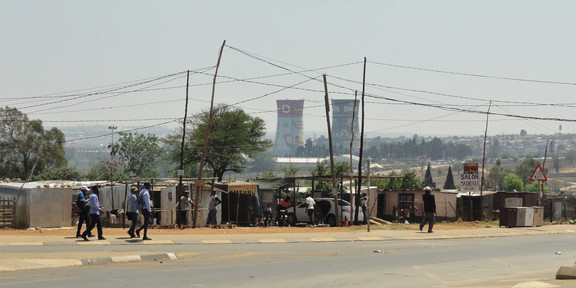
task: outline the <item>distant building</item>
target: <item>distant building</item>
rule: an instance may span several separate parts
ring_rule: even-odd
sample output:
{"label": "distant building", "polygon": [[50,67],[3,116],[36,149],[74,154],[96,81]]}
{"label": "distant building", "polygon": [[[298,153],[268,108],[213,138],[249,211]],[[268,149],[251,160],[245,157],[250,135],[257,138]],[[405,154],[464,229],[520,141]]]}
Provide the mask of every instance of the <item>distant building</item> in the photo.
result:
{"label": "distant building", "polygon": [[337,148],[342,147],[337,152],[344,154],[350,154],[350,143],[352,139],[352,135],[354,135],[354,141],[351,154],[358,155],[359,145],[359,113],[358,101],[347,99],[332,99],[332,133],[333,145]]}
{"label": "distant building", "polygon": [[277,105],[278,113],[276,135],[275,139],[274,154],[278,156],[285,157],[295,156],[299,146],[304,146],[303,123],[303,108],[304,100],[277,100]]}

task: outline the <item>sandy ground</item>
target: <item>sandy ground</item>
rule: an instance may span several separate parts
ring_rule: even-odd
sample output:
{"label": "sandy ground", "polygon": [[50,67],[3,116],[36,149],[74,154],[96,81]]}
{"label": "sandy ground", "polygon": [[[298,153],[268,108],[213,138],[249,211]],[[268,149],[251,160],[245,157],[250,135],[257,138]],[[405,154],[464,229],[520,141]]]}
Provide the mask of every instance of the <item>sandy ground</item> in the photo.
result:
{"label": "sandy ground", "polygon": [[[366,225],[361,226],[337,227],[279,227],[275,226],[269,227],[245,227],[223,228],[214,229],[210,228],[186,228],[182,229],[167,227],[150,227],[152,233],[167,235],[194,234],[265,234],[284,233],[294,233],[321,232],[331,233],[357,231],[363,231],[367,229]],[[19,229],[0,229],[0,235],[57,235],[68,236],[76,233],[75,227],[63,227],[61,228],[41,228]],[[489,222],[454,222],[450,223],[435,223],[434,230],[473,229],[479,229],[498,226],[497,224]],[[418,230],[418,224],[401,224],[379,225],[374,224],[370,226],[370,230]],[[127,228],[110,228],[104,227],[104,233],[107,235],[125,235]]]}

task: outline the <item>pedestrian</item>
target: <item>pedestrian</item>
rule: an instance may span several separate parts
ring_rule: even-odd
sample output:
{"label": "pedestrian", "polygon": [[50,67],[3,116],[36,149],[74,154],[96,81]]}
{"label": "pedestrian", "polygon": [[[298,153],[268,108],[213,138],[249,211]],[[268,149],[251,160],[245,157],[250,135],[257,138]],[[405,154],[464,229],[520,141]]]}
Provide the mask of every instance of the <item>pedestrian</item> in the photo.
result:
{"label": "pedestrian", "polygon": [[137,206],[143,216],[144,220],[143,224],[137,231],[136,229],[136,234],[139,239],[141,230],[144,230],[144,232],[142,240],[153,240],[147,236],[148,226],[150,222],[152,215],[152,211],[150,203],[150,195],[149,190],[151,187],[150,183],[147,182],[142,185],[144,185],[144,189],[141,190],[137,201]]}
{"label": "pedestrian", "polygon": [[216,190],[212,189],[211,193],[211,197],[209,202],[208,211],[209,209],[208,218],[206,224],[207,228],[209,226],[216,226],[217,224],[217,206],[223,202],[220,199],[216,194]]}
{"label": "pedestrian", "polygon": [[89,197],[90,213],[90,224],[81,236],[85,241],[89,241],[87,236],[91,234],[92,229],[96,226],[97,228],[98,240],[107,240],[103,236],[103,232],[102,225],[100,217],[100,213],[103,212],[103,207],[100,205],[98,195],[99,193],[97,185],[92,187],[92,192]]}
{"label": "pedestrian", "polygon": [[367,209],[368,197],[366,193],[363,193],[362,195],[361,202],[361,206],[363,218],[364,220],[363,219],[364,224],[366,224],[368,220],[366,210],[367,212]]}
{"label": "pedestrian", "polygon": [[188,223],[188,214],[189,216],[191,210],[194,205],[190,197],[189,196],[189,191],[185,190],[184,194],[176,204],[177,208],[178,206],[180,210],[180,224],[183,225],[187,225]]}
{"label": "pedestrian", "polygon": [[131,222],[131,226],[127,232],[130,236],[131,238],[135,238],[136,237],[135,232],[136,227],[139,221],[139,214],[138,210],[137,205],[138,194],[139,192],[137,187],[133,186],[132,188],[131,186],[131,192],[128,198],[128,211],[126,215]]}
{"label": "pedestrian", "polygon": [[306,210],[309,218],[309,222],[311,226],[314,226],[315,224],[314,214],[315,208],[316,203],[312,197],[311,194],[308,194],[308,195],[305,201],[306,201],[307,206]]}
{"label": "pedestrian", "polygon": [[422,222],[419,227],[421,232],[423,228],[428,222],[428,233],[433,233],[434,217],[435,212],[436,214],[436,209],[435,198],[433,194],[431,194],[431,188],[427,186],[424,189],[425,193],[422,198],[423,198],[424,208],[424,215]]}
{"label": "pedestrian", "polygon": [[[86,198],[88,197],[89,190],[86,186],[82,186],[77,196],[76,205],[76,209],[79,216],[79,220],[77,229],[76,238],[81,238],[81,231],[83,223],[86,223],[87,228],[90,224],[90,207]],[[89,237],[93,237],[95,235],[89,235]]]}

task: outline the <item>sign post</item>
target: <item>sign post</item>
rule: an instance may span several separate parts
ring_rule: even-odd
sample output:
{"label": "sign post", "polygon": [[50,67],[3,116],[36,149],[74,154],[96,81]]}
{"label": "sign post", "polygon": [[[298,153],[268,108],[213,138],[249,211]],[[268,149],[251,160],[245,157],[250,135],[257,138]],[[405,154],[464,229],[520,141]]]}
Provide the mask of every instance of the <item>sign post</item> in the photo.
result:
{"label": "sign post", "polygon": [[[539,164],[537,164],[537,166],[531,176],[529,180],[532,181],[539,181],[541,185],[538,185],[538,191],[539,199],[538,197],[539,206],[542,206],[541,201],[542,203],[543,189],[543,182],[547,181],[547,178],[543,170]],[[541,187],[542,185],[542,189],[540,189]]]}

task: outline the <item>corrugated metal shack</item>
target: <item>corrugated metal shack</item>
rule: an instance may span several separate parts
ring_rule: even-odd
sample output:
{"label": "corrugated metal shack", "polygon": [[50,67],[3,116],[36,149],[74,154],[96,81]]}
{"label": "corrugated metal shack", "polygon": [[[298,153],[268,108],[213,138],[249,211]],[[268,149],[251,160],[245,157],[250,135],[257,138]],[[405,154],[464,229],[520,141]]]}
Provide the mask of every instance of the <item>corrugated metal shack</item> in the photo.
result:
{"label": "corrugated metal shack", "polygon": [[71,202],[73,192],[72,188],[56,186],[49,187],[36,183],[27,183],[23,185],[22,183],[0,183],[0,198],[16,199],[16,204],[14,218],[14,223],[16,228],[44,227],[63,227],[70,226],[72,221]]}

